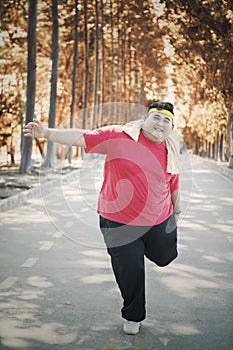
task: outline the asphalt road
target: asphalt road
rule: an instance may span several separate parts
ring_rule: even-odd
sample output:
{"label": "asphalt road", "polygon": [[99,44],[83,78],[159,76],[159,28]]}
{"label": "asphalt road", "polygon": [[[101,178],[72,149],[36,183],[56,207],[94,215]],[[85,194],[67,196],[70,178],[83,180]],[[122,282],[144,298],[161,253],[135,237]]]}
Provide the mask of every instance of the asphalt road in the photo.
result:
{"label": "asphalt road", "polygon": [[37,350],[94,350],[143,350],[197,350],[232,350],[233,338],[233,320],[232,316],[233,294],[232,272],[233,268],[233,183],[222,176],[206,167],[196,159],[184,154],[182,158],[182,173],[181,177],[182,197],[182,215],[179,224],[179,258],[168,267],[160,269],[147,260],[146,269],[147,297],[147,318],[144,322],[140,333],[135,336],[128,336],[122,333],[122,320],[120,314],[121,298],[112,273],[109,260],[98,226],[98,218],[95,211],[98,190],[101,182],[103,162],[101,158],[88,159],[80,170],[79,179],[71,183],[61,183],[50,192],[42,191],[41,198],[33,199],[24,205],[0,214],[0,312],[0,350],[14,349]]}

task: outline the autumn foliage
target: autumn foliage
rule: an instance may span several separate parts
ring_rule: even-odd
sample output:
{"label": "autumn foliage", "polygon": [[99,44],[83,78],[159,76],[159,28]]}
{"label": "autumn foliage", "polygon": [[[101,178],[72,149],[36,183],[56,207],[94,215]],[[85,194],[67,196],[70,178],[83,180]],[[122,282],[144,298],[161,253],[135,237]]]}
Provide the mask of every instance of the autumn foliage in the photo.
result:
{"label": "autumn foliage", "polygon": [[[116,103],[125,103],[129,106],[144,105],[151,99],[169,100],[175,104],[177,126],[182,131],[187,145],[197,153],[217,159],[230,160],[232,141],[232,68],[233,64],[232,39],[233,6],[231,0],[192,1],[146,0],[134,1],[112,0],[69,0],[57,2],[58,58],[58,69],[55,101],[51,100],[53,55],[52,35],[54,28],[54,14],[52,10],[56,3],[51,0],[37,0],[36,5],[37,10],[36,31],[36,44],[31,47],[36,53],[36,72],[34,114],[46,124],[52,109],[55,127],[68,126],[91,128],[111,123],[123,123],[135,117],[135,109],[127,114],[122,114]],[[8,145],[8,149],[14,148],[14,136],[21,128],[25,121],[27,103],[29,98],[26,94],[28,71],[28,32],[29,6],[36,0],[9,0],[0,3],[1,17],[1,123],[0,146]]]}

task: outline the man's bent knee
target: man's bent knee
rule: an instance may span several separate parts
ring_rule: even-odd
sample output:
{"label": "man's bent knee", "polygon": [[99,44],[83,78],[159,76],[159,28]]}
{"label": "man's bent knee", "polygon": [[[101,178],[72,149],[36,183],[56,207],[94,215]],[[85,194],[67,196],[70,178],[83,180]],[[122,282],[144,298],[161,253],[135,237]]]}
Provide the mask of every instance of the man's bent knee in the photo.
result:
{"label": "man's bent knee", "polygon": [[157,266],[161,267],[165,267],[167,266],[172,262],[178,257],[178,252],[176,252],[176,254],[172,257],[170,257],[166,259],[167,258],[157,259],[153,260],[153,261]]}

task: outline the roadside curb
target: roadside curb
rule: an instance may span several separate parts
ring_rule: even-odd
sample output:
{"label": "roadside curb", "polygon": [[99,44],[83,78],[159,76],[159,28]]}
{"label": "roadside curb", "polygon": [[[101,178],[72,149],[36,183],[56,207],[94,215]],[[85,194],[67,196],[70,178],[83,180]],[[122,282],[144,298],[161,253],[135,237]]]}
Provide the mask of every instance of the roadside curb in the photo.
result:
{"label": "roadside curb", "polygon": [[26,190],[16,195],[14,195],[0,201],[0,213],[16,207],[27,203],[29,199],[41,197],[39,196],[41,196],[42,187],[44,192],[45,191],[49,191],[61,183],[61,181],[65,183],[66,182],[68,181],[77,179],[79,175],[79,171],[82,166],[83,162],[81,159],[78,164],[79,168],[68,173],[64,175],[60,174],[56,174],[54,179],[45,182],[37,185],[34,187],[28,190]]}
{"label": "roadside curb", "polygon": [[218,163],[213,160],[209,159],[206,159],[199,156],[193,155],[196,159],[200,160],[203,164],[212,169],[223,175],[229,179],[229,180],[233,181],[233,169],[231,169],[224,163]]}

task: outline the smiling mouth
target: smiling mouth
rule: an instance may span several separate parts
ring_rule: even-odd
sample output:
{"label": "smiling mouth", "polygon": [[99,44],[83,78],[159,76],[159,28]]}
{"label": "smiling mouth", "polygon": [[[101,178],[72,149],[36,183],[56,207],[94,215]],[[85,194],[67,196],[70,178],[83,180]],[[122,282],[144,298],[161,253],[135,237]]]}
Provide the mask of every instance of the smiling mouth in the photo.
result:
{"label": "smiling mouth", "polygon": [[157,128],[155,128],[153,129],[159,132],[163,132],[163,129]]}

